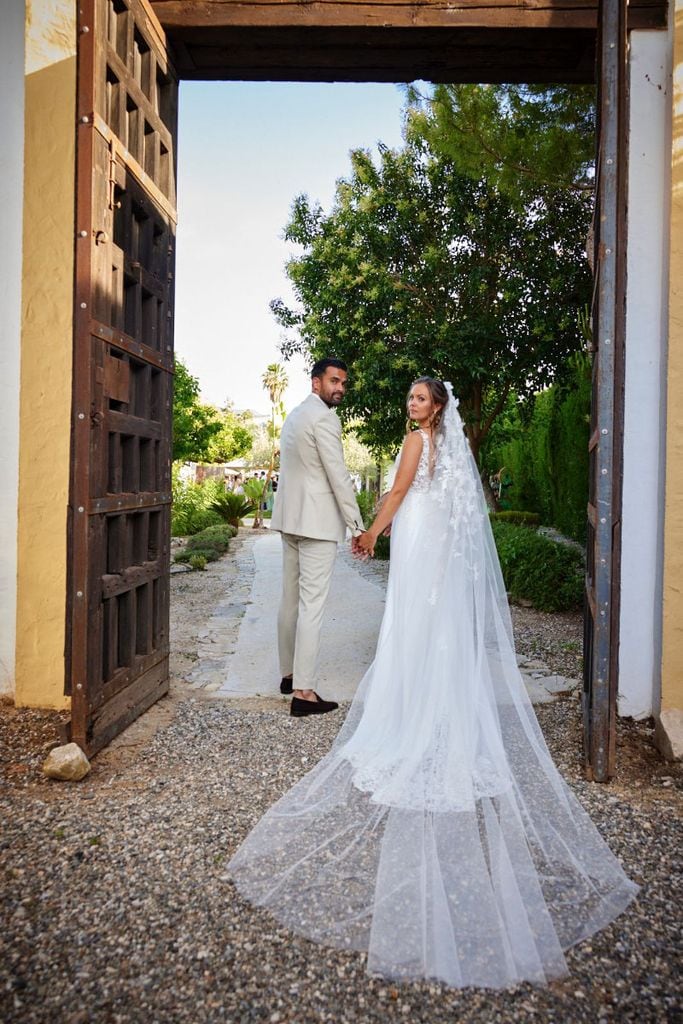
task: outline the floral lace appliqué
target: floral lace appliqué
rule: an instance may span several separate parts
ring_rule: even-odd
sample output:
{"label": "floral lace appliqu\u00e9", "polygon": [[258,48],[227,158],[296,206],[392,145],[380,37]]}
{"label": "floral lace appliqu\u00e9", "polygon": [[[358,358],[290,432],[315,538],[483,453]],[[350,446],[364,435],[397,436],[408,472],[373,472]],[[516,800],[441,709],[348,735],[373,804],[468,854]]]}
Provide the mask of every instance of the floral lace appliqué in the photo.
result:
{"label": "floral lace appliqu\u00e9", "polygon": [[432,475],[430,471],[430,450],[429,437],[424,431],[420,430],[423,446],[422,451],[414,479],[411,484],[411,490],[418,492],[425,492],[429,490],[432,480]]}

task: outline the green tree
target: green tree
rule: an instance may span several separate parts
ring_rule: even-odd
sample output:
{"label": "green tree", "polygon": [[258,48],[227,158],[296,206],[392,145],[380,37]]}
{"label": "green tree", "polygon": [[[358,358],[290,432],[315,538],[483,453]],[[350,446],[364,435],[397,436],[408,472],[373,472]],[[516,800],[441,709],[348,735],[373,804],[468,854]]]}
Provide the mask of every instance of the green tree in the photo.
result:
{"label": "green tree", "polygon": [[176,357],[175,364],[173,399],[173,461],[211,461],[210,454],[211,444],[221,430],[221,422],[216,410],[212,407],[201,403],[199,381],[191,374],[183,361]]}
{"label": "green tree", "polygon": [[541,188],[521,207],[486,179],[463,174],[447,156],[432,151],[427,141],[414,135],[401,152],[381,147],[378,164],[364,151],[352,152],[352,174],[338,184],[334,207],[328,215],[302,195],[295,200],[285,237],[303,249],[286,267],[300,305],[292,309],[277,299],[270,306],[287,333],[282,354],[300,351],[312,359],[332,353],[350,364],[351,380],[342,416],[362,420],[359,437],[378,453],[398,445],[405,428],[404,397],[413,378],[424,373],[453,380],[475,456],[511,391],[529,400],[552,381],[557,366],[581,344],[577,313],[590,296],[590,277],[584,254],[584,240],[591,213],[590,198],[581,191]]}
{"label": "green tree", "polygon": [[407,133],[409,138],[426,139],[433,152],[450,160],[460,172],[478,180],[483,177],[517,204],[523,204],[541,188],[568,189],[577,193],[592,192],[595,151],[595,90],[593,86],[527,85],[438,85],[426,96],[412,86],[408,92]]}
{"label": "green tree", "polygon": [[282,397],[289,383],[285,369],[280,363],[269,364],[262,378],[263,387],[268,393],[271,406],[271,416],[270,431],[274,446],[279,434],[279,428],[285,417],[285,411],[282,401]]}
{"label": "green tree", "polygon": [[376,475],[379,469],[377,460],[368,447],[361,442],[356,431],[356,424],[347,424],[347,428],[344,430],[342,440],[345,464],[350,473],[363,477],[367,475]]}
{"label": "green tree", "polygon": [[254,441],[255,426],[249,413],[237,413],[229,401],[222,410],[215,409],[215,414],[220,422],[220,429],[211,440],[208,447],[209,462],[230,462],[234,459],[246,456],[252,449]]}
{"label": "green tree", "polygon": [[268,364],[266,371],[262,376],[262,383],[264,388],[268,393],[271,406],[271,418],[268,431],[270,439],[270,455],[268,468],[264,482],[261,497],[254,519],[254,528],[261,526],[263,521],[261,503],[265,500],[275,466],[277,455],[280,430],[285,417],[285,412],[282,397],[288,385],[288,378],[283,366],[278,363]]}

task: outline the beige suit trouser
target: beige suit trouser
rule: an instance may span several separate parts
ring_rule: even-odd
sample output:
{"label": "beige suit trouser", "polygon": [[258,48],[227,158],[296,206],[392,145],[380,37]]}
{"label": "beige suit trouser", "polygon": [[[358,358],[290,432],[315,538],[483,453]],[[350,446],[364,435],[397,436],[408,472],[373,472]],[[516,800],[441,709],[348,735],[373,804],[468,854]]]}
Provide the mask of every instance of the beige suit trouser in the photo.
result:
{"label": "beige suit trouser", "polygon": [[283,586],[278,618],[278,640],[280,664],[282,676],[293,675],[295,689],[314,689],[316,668],[319,650],[322,620],[337,552],[337,543],[333,541],[319,540],[282,533],[283,555]]}

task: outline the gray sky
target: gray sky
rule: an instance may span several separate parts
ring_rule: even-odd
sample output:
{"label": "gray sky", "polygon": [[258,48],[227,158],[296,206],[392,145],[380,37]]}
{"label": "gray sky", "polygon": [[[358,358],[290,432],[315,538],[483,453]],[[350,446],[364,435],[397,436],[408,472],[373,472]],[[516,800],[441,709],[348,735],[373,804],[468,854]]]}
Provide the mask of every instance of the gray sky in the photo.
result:
{"label": "gray sky", "polygon": [[[200,382],[204,401],[221,404],[229,397],[237,407],[266,412],[269,403],[260,381],[268,363],[282,361],[277,347],[281,332],[267,306],[274,297],[292,298],[283,267],[292,248],[281,239],[293,198],[303,191],[330,209],[336,180],[349,172],[349,150],[356,147],[373,148],[379,140],[393,147],[401,144],[402,91],[395,85],[260,83],[182,83],[180,90],[178,176],[179,215],[176,278],[176,351]],[[300,359],[287,363],[290,386],[284,402],[289,410],[311,390]]]}

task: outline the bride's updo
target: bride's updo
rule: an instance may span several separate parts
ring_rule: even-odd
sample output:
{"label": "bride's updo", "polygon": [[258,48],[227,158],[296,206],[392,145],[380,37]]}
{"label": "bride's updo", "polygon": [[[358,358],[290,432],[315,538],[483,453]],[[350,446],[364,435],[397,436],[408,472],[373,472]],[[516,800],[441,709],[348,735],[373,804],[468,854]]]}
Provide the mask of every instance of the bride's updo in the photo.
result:
{"label": "bride's updo", "polygon": [[[434,430],[438,429],[440,425],[444,411],[449,400],[449,395],[444,383],[440,380],[426,376],[421,376],[412,383],[406,398],[406,410],[407,412],[410,393],[415,385],[422,384],[428,388],[433,405],[438,405],[442,408],[432,414],[431,425]],[[410,429],[410,419],[408,416],[407,425],[407,429]]]}

